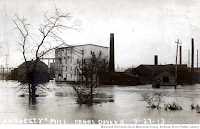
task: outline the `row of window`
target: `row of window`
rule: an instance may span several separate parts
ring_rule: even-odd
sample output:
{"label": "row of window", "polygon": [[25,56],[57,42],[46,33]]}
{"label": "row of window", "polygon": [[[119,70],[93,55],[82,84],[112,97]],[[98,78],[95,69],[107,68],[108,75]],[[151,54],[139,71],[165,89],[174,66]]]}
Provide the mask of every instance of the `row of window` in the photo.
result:
{"label": "row of window", "polygon": [[[72,58],[70,58],[64,59],[66,58],[62,59],[62,63],[65,64],[71,64],[73,62]],[[61,64],[61,61],[60,62]]]}
{"label": "row of window", "polygon": [[69,69],[69,67],[63,67],[63,71],[72,71],[73,69],[72,65]]}

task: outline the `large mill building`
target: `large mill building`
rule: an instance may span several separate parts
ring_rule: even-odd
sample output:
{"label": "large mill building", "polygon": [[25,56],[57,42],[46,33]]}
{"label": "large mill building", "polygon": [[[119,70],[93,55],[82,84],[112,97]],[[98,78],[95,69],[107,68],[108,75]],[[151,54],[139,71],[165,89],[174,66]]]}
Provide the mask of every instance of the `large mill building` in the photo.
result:
{"label": "large mill building", "polygon": [[59,48],[55,50],[55,59],[56,57],[55,66],[55,80],[58,81],[64,81],[68,82],[74,81],[78,81],[79,77],[79,73],[81,73],[82,61],[84,62],[84,60],[91,57],[93,53],[94,54],[98,54],[99,53],[103,55],[104,56],[109,56],[109,47],[107,47],[96,45],[90,44],[87,44],[83,45],[70,46]]}

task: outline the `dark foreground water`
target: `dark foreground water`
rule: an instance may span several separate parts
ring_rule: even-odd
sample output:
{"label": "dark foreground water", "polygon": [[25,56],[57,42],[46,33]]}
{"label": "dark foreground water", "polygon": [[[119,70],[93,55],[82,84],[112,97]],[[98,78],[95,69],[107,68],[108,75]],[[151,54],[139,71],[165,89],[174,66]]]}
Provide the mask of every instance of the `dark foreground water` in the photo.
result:
{"label": "dark foreground water", "polygon": [[[27,123],[58,124],[62,123],[66,124],[85,123],[93,123],[97,124],[114,123],[134,124],[136,122],[142,124],[146,122],[154,124],[160,123],[171,124],[200,124],[200,114],[193,110],[192,111],[190,106],[192,103],[196,104],[200,104],[200,85],[198,84],[191,86],[178,86],[177,90],[174,89],[174,87],[162,87],[159,89],[155,89],[150,86],[152,85],[130,86],[105,86],[97,88],[96,92],[105,94],[98,99],[104,101],[100,104],[96,104],[92,106],[82,105],[76,104],[76,97],[74,97],[74,93],[72,88],[65,84],[56,84],[51,82],[46,85],[52,90],[49,92],[43,94],[48,95],[44,97],[36,97],[37,105],[29,105],[28,98],[27,96],[23,97],[19,97],[21,92],[14,93],[18,90],[17,86],[20,84],[18,82],[10,81],[4,81],[0,80],[0,124],[11,123],[9,124],[18,123]],[[165,102],[161,104],[162,108],[164,103],[170,103],[175,102],[179,104],[184,110],[172,111],[161,109],[153,109],[147,108],[148,104],[140,99],[142,99],[141,95],[144,93],[151,93],[155,91],[160,92],[165,92],[168,96],[164,98]]]}

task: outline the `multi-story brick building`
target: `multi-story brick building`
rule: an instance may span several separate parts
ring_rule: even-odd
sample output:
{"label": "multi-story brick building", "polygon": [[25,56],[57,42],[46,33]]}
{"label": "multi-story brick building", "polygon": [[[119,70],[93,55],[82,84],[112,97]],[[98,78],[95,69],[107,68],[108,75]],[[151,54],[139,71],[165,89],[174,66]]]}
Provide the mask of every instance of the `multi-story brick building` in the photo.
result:
{"label": "multi-story brick building", "polygon": [[55,50],[55,59],[56,57],[55,66],[55,80],[58,81],[70,81],[68,82],[74,81],[78,81],[79,79],[79,73],[81,73],[82,63],[86,59],[91,57],[93,53],[94,54],[99,54],[99,53],[106,57],[110,56],[109,55],[109,47],[106,47],[97,45],[89,44],[84,44],[86,45],[81,45],[71,46],[59,48]]}

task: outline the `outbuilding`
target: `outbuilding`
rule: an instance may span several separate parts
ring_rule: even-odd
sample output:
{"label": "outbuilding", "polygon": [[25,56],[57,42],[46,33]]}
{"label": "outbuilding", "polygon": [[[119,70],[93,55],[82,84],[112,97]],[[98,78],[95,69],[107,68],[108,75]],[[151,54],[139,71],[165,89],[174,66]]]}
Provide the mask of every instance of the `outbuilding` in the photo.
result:
{"label": "outbuilding", "polygon": [[163,86],[172,86],[176,85],[176,77],[172,74],[170,72],[164,71],[162,73],[158,74],[155,78],[158,80],[160,80],[160,85]]}

